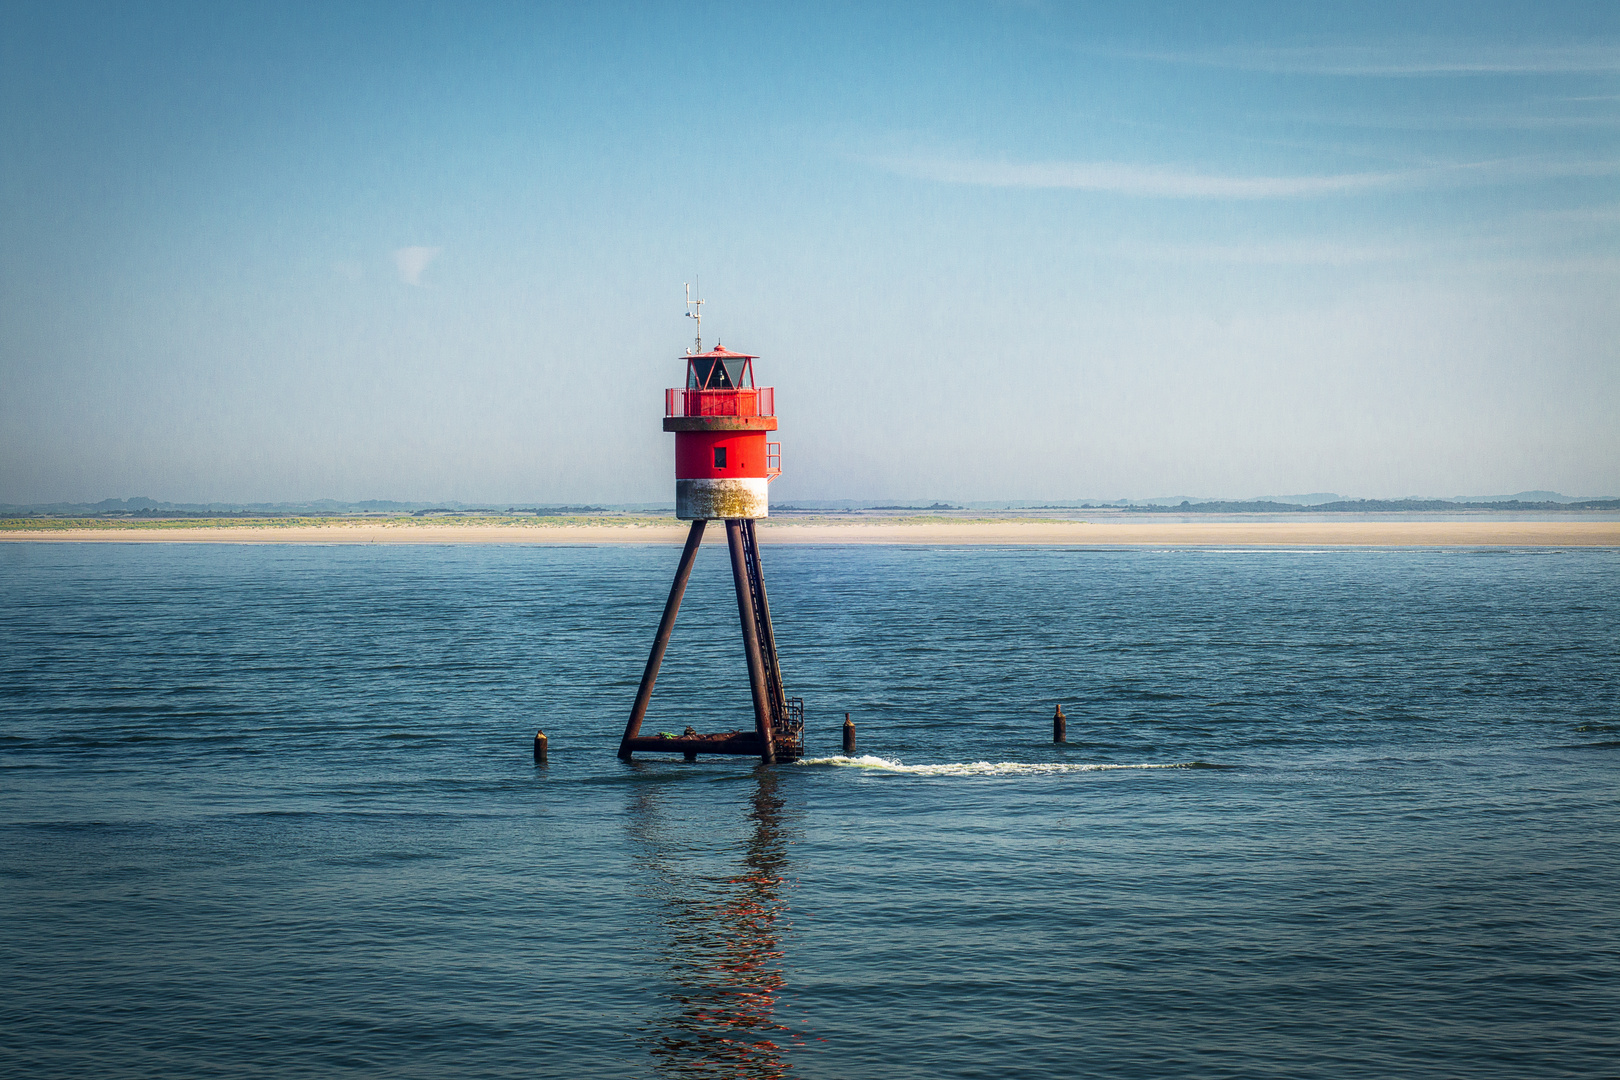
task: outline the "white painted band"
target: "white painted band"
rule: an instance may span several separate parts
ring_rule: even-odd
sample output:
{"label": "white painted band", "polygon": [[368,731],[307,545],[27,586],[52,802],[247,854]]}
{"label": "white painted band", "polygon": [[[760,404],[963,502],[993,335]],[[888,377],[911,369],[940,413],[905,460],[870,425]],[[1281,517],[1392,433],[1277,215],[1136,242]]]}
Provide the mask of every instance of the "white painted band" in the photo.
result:
{"label": "white painted band", "polygon": [[737,518],[763,518],[768,516],[768,480],[764,478],[727,478],[723,479],[677,479],[677,517],[682,520]]}

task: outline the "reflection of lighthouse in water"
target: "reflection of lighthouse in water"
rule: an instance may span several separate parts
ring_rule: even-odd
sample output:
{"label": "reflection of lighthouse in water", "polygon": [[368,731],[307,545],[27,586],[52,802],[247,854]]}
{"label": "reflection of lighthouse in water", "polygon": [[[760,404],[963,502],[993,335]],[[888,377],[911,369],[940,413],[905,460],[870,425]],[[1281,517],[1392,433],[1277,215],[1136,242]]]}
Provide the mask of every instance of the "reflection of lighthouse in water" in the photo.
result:
{"label": "reflection of lighthouse in water", "polygon": [[[670,997],[677,1009],[649,1026],[650,1051],[661,1074],[684,1077],[714,1076],[776,1078],[790,1074],[783,1054],[796,1039],[778,1018],[779,996],[785,986],[782,968],[786,881],[787,845],[782,822],[784,802],[777,793],[778,777],[760,769],[749,815],[753,827],[744,847],[741,865],[729,874],[704,874],[697,865],[676,866],[675,859],[688,854],[701,857],[687,837],[671,844],[670,823],[658,813],[654,791],[642,792],[632,818],[656,879],[652,885],[661,904]],[[692,828],[707,835],[708,824],[694,822]]]}

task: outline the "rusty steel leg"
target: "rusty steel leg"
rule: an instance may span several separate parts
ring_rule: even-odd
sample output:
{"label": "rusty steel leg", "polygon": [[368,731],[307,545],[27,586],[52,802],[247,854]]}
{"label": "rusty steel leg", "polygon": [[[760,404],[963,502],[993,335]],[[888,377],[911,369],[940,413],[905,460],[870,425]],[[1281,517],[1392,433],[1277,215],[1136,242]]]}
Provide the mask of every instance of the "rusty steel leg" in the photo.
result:
{"label": "rusty steel leg", "polygon": [[756,593],[756,631],[760,636],[761,652],[764,663],[771,708],[776,716],[786,716],[785,701],[786,697],[782,682],[779,658],[776,648],[767,594],[764,583],[753,519],[744,519],[741,523],[745,538],[745,552],[751,552],[753,559],[751,581]]}
{"label": "rusty steel leg", "polygon": [[624,734],[618,756],[627,761],[632,757],[628,742],[637,736],[646,712],[663,657],[668,645],[678,611],[706,525],[704,518],[692,522],[676,573]]}
{"label": "rusty steel leg", "polygon": [[741,520],[727,518],[726,528],[747,661],[757,728],[762,746],[762,761],[766,764],[775,764],[772,723],[764,660],[761,652],[753,595],[744,553]]}

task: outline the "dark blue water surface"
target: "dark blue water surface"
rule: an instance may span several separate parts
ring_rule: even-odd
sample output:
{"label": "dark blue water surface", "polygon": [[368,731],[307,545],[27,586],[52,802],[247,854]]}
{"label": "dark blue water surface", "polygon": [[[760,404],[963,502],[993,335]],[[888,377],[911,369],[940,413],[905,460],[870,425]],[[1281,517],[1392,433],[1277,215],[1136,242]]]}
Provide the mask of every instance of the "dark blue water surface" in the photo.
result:
{"label": "dark blue water surface", "polygon": [[[1222,1077],[1617,1076],[1620,1065],[1620,550],[1270,551],[767,547],[763,555],[788,687],[808,702],[810,762],[764,769],[745,759],[616,761],[614,752],[677,556],[671,547],[2,545],[0,562],[0,1074],[25,1077],[384,1076]],[[728,567],[715,544],[702,552],[647,730],[746,728],[751,714]],[[844,712],[854,714],[865,760],[834,760]],[[1070,714],[1068,746],[1049,743],[1055,703]],[[529,760],[535,728],[551,736],[549,769]]]}

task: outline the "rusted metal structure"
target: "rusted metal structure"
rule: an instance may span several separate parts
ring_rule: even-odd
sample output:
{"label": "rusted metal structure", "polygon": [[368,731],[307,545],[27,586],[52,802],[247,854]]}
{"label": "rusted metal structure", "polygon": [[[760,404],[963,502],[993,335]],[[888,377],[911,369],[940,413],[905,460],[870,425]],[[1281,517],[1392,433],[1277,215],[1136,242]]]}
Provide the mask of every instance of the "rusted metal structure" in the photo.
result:
{"label": "rusted metal structure", "polygon": [[[780,473],[779,444],[767,442],[767,433],[777,429],[773,387],[755,387],[752,361],[758,357],[717,347],[703,352],[700,336],[686,355],[686,386],[666,390],[664,429],[675,434],[677,517],[692,523],[619,749],[619,757],[629,761],[635,751],[682,754],[690,762],[698,753],[757,755],[766,763],[795,760],[802,755],[803,702],[785,695],[757,544],[754,520],[768,516],[768,483]],[[699,734],[689,728],[682,736],[641,736],[640,731],[707,521],[724,520],[754,711],[755,730]]]}

